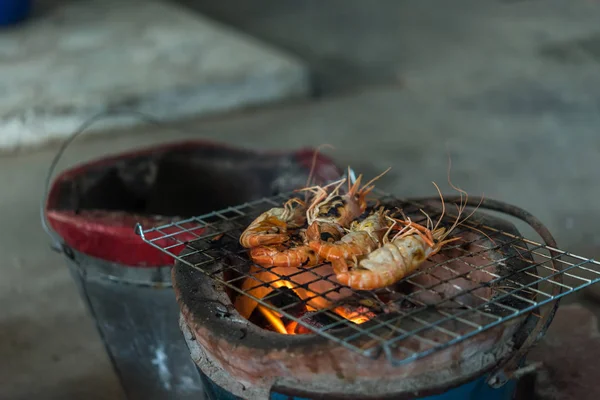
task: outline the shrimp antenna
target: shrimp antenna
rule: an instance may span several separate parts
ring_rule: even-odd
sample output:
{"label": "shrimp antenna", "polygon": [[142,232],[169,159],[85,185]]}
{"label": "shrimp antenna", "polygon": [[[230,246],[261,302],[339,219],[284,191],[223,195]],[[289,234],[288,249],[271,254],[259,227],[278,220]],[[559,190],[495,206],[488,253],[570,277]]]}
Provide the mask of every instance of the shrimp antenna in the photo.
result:
{"label": "shrimp antenna", "polygon": [[383,239],[386,240],[388,239],[389,235],[397,223],[397,221],[387,215],[385,215],[385,218],[392,222],[392,223],[386,231],[384,235],[383,234]]}
{"label": "shrimp antenna", "polygon": [[[466,207],[468,199],[468,195],[467,192],[459,188],[451,182],[450,176],[451,164],[451,158],[449,154],[448,162],[448,166],[447,177],[449,185],[454,189],[459,192],[460,196],[460,205],[457,205],[457,210],[458,214],[456,219],[452,226],[445,232],[442,236],[441,240],[445,239],[458,225],[464,223],[468,217],[470,217],[473,213],[466,218],[462,221],[460,221],[460,217],[464,211]],[[438,186],[434,184],[439,193],[442,200],[442,213],[446,212],[441,192]],[[436,228],[441,221],[441,215],[436,226]],[[464,203],[463,200],[463,195],[464,197]]]}
{"label": "shrimp antenna", "polygon": [[[469,215],[462,220],[457,226],[461,225],[469,218],[474,214],[481,205],[484,199],[484,195],[483,194],[478,204]],[[497,244],[496,243],[491,237],[481,230],[472,226],[465,226],[469,229],[477,232],[481,234],[491,241],[495,246]]]}
{"label": "shrimp antenna", "polygon": [[[450,154],[448,160],[448,164],[447,179],[449,184],[452,188],[460,193],[460,203],[459,212],[463,212],[466,207],[468,200],[468,193],[464,190],[460,188],[453,184],[450,177],[451,163],[451,159]],[[463,195],[465,196],[464,199],[464,204],[463,201]]]}
{"label": "shrimp antenna", "polygon": [[[340,187],[344,184],[347,178],[344,178],[340,180],[327,185],[323,188],[321,189],[322,193],[322,195],[319,199],[315,199],[307,211],[307,215],[308,215],[308,211],[313,210],[318,204],[322,202],[326,202],[330,201],[333,197],[337,195],[339,192]],[[327,192],[323,189],[327,187],[334,185],[335,184],[337,184],[334,188],[329,194],[325,196]]]}
{"label": "shrimp antenna", "polygon": [[323,186],[316,185],[309,187],[307,187],[300,189],[295,190],[299,192],[302,191],[308,191],[313,193],[322,192],[326,193],[325,189],[331,186],[335,185],[342,186],[339,184],[345,182],[346,178],[343,178],[336,181],[330,182],[330,183]]}
{"label": "shrimp antenna", "polygon": [[438,220],[435,225],[433,229],[433,231],[437,230],[437,229],[443,218],[445,214],[445,203],[443,197],[443,196],[439,187],[435,182],[432,182],[436,189],[440,197],[442,206],[442,211]]}
{"label": "shrimp antenna", "polygon": [[382,177],[391,170],[391,167],[388,167],[385,171],[375,177],[365,184],[361,190],[362,191],[364,190],[370,185],[374,182]]}
{"label": "shrimp antenna", "polygon": [[[460,205],[456,205],[458,214],[457,218],[452,226],[445,233],[444,238],[448,236],[452,230],[459,226],[463,224],[471,217],[472,217],[481,205],[484,199],[483,194],[478,204],[469,215],[468,215],[460,222],[460,217],[466,208],[468,203],[468,193],[464,190],[460,188],[453,184],[450,178],[451,161],[451,157],[449,155],[448,164],[448,171],[447,176],[449,185],[455,190],[459,192],[460,196]],[[478,229],[473,227],[468,228],[483,234],[485,236],[491,241],[495,244],[495,242],[487,235],[483,232]]]}
{"label": "shrimp antenna", "polygon": [[[310,171],[307,180],[305,187],[310,187],[314,178],[314,174],[316,166],[318,156],[320,153],[322,148],[327,147],[332,148],[330,149],[335,149],[332,145],[328,144],[320,144],[315,150],[313,154]],[[308,201],[308,192],[305,196],[305,201]]]}
{"label": "shrimp antenna", "polygon": [[[303,190],[313,191],[316,193],[315,198],[312,202],[308,208],[306,212],[310,223],[312,222],[312,218],[309,217],[312,210],[320,203],[328,200],[334,196],[338,193],[340,187],[345,183],[347,178],[343,178],[339,180],[332,182],[322,187],[320,186],[316,186],[308,188],[300,189]],[[325,189],[325,188],[336,185],[329,195]]]}
{"label": "shrimp antenna", "polygon": [[348,176],[347,174],[348,180],[347,178],[348,184],[348,192],[352,191],[351,190],[352,182],[351,175],[352,177],[351,170],[350,166],[348,166]]}
{"label": "shrimp antenna", "polygon": [[343,180],[338,180],[330,183],[323,186],[317,185],[313,185],[315,186],[300,189],[297,191],[309,191],[313,192],[318,191],[326,192],[326,190],[325,189],[331,186],[339,184],[341,181],[345,181],[345,179],[341,179]]}
{"label": "shrimp antenna", "polygon": [[[392,222],[392,225],[389,227],[384,236],[384,240],[390,241],[389,236],[389,235],[398,222],[398,220],[389,216],[386,216],[387,219]],[[399,236],[412,227],[410,221],[411,223],[410,218],[406,217],[408,223],[403,223],[404,226],[395,234],[393,236],[391,240],[393,240]]]}
{"label": "shrimp antenna", "polygon": [[418,210],[426,217],[427,221],[427,228],[430,229],[433,227],[433,222],[431,218],[424,210],[420,209]]}
{"label": "shrimp antenna", "polygon": [[312,162],[311,163],[311,167],[307,181],[306,186],[307,187],[311,186],[312,181],[314,178],[314,173],[318,156],[320,153],[322,148],[327,147],[332,148],[330,149],[335,149],[333,145],[327,144],[320,144],[315,150],[313,154]]}

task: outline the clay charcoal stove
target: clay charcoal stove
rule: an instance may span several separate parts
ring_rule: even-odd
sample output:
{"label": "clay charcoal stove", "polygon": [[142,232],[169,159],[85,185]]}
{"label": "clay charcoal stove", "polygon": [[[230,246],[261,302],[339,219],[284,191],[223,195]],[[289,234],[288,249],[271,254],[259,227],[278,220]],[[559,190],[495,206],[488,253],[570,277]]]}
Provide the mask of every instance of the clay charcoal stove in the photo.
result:
{"label": "clay charcoal stove", "polygon": [[[598,263],[580,257],[566,261],[566,254],[556,249],[552,238],[534,218],[516,208],[488,200],[454,235],[461,238],[427,261],[421,268],[392,286],[373,291],[358,291],[339,284],[329,263],[309,268],[266,268],[252,263],[239,243],[240,234],[260,212],[281,204],[293,194],[287,193],[208,214],[164,227],[137,230],[148,243],[161,249],[186,248],[172,255],[178,259],[172,277],[181,311],[180,324],[195,362],[210,382],[226,392],[242,398],[267,398],[274,393],[311,398],[413,398],[436,394],[485,377],[485,383],[502,388],[502,374],[514,372],[517,363],[532,343],[547,327],[560,297],[598,280]],[[400,207],[414,221],[423,223],[423,209],[434,219],[441,214],[439,201],[432,199],[404,201],[379,192],[379,201],[390,208]],[[523,237],[512,223],[484,211],[485,207],[528,220],[551,247]],[[567,284],[562,280],[565,270],[578,281]],[[192,241],[177,238],[181,235],[198,232]],[[594,279],[576,278],[584,271],[591,273]],[[454,220],[449,215],[444,221],[450,225]]]}

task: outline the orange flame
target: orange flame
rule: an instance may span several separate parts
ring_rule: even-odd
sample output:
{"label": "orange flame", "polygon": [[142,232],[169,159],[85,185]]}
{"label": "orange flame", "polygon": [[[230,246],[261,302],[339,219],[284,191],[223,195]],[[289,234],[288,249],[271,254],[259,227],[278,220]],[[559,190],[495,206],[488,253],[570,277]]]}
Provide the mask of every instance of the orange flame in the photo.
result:
{"label": "orange flame", "polygon": [[348,312],[342,307],[338,307],[333,310],[338,314],[338,315],[357,324],[361,324],[367,322],[373,317],[365,313],[356,312],[356,311],[352,312]]}
{"label": "orange flame", "polygon": [[296,321],[291,321],[286,327],[287,333],[290,334],[295,334],[298,326],[298,322]]}
{"label": "orange flame", "polygon": [[[375,316],[370,313],[363,313],[343,307],[332,308],[332,302],[339,300],[353,293],[349,290],[344,289],[332,291],[337,286],[328,279],[314,279],[318,276],[330,276],[333,271],[330,265],[327,264],[310,270],[316,273],[294,268],[279,268],[275,267],[268,270],[262,269],[255,266],[251,267],[251,275],[244,280],[241,289],[245,292],[261,300],[277,288],[286,287],[294,291],[299,298],[304,300],[308,311],[313,311],[329,309],[343,318],[358,324],[365,323]],[[280,315],[270,309],[259,304],[251,298],[245,295],[239,295],[235,302],[235,307],[243,317],[249,318],[256,307],[259,311],[276,331],[282,334],[288,334],[311,333],[309,329],[293,321],[285,325]],[[281,279],[281,275],[288,275],[289,279]],[[319,295],[319,293],[327,293],[327,295]]]}
{"label": "orange flame", "polygon": [[261,305],[256,306],[258,309],[278,332],[283,334],[287,334],[289,333],[282,321],[280,317],[271,310]]}

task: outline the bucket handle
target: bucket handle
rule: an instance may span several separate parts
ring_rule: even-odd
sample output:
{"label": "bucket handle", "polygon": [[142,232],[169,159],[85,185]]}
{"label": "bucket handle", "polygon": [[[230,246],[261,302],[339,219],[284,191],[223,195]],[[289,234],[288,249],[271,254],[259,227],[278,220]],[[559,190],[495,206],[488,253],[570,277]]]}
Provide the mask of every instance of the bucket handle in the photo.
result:
{"label": "bucket handle", "polygon": [[[63,240],[50,226],[46,217],[45,209],[49,194],[51,181],[56,167],[69,145],[79,136],[90,128],[96,122],[104,118],[118,116],[132,116],[137,118],[152,125],[165,127],[164,123],[150,116],[136,110],[114,109],[100,112],[82,123],[61,145],[58,151],[50,164],[40,205],[40,215],[42,227],[52,241],[50,245],[51,249],[57,252],[62,253],[72,258],[72,251]],[[180,131],[181,130],[170,127],[169,129]]]}
{"label": "bucket handle", "polygon": [[[541,316],[529,334],[515,351],[515,352],[504,360],[500,361],[490,373],[487,383],[494,388],[498,388],[504,385],[512,378],[525,373],[530,369],[529,367],[520,368],[520,365],[528,351],[543,337],[550,325],[560,304],[560,299],[556,299],[553,303],[551,309]],[[541,237],[545,245],[549,247],[552,267],[557,271],[562,270],[556,261],[559,253],[555,251],[558,247],[555,239],[546,226],[534,216],[528,212],[516,206],[508,204],[498,200],[486,199],[479,201],[472,199],[468,199],[467,204],[481,209],[493,211],[509,215],[526,223]],[[444,198],[446,202],[458,202],[463,200],[462,197],[448,196]],[[438,198],[417,198],[419,199],[409,199],[416,203],[434,200]],[[555,286],[553,289],[553,296],[557,296],[562,290],[562,286]],[[562,275],[558,275],[557,280],[562,283]]]}

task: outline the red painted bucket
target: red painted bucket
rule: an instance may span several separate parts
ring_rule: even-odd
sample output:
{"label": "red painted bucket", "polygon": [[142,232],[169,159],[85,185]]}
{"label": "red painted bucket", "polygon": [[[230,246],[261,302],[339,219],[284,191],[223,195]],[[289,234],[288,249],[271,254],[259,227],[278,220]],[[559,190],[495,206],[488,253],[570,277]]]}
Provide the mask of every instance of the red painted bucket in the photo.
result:
{"label": "red painted bucket", "polygon": [[[134,231],[135,224],[140,223],[146,228],[163,225],[177,217],[188,218],[297,188],[310,169],[315,149],[303,149],[292,153],[280,152],[260,152],[234,148],[206,141],[187,141],[158,146],[111,156],[84,164],[63,172],[54,180],[45,204],[45,214],[51,227],[64,241],[67,246],[89,256],[134,267],[154,267],[172,264],[174,259],[159,250],[147,245]],[[321,182],[339,177],[340,172],[327,157],[320,155],[316,160],[315,179]],[[158,176],[154,186],[131,188],[127,185],[140,186],[140,182],[150,177],[155,169]],[[228,170],[215,170],[226,162]],[[291,178],[286,181],[281,179],[286,174]],[[83,194],[81,188],[87,189]]]}
{"label": "red painted bucket", "polygon": [[[112,155],[76,166],[63,172],[48,185],[48,193],[42,208],[43,225],[54,241],[54,247],[65,255],[69,269],[92,316],[123,387],[129,398],[159,399],[169,398],[188,399],[202,398],[204,389],[178,325],[179,311],[171,286],[170,271],[175,260],[143,242],[134,229],[137,222],[148,228],[165,224],[295,189],[304,185],[313,161],[314,150],[309,148],[291,152],[267,152],[242,149],[205,141],[186,141],[160,145],[138,150]],[[341,172],[330,159],[321,155],[316,158],[314,173],[316,184],[339,178]]]}

